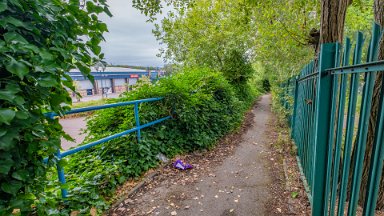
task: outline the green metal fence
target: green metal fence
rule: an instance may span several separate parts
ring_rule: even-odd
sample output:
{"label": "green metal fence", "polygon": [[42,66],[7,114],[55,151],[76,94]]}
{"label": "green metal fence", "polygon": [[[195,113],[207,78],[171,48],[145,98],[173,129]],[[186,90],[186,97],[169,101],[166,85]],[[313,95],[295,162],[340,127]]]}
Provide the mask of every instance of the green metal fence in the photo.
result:
{"label": "green metal fence", "polygon": [[[384,61],[377,61],[379,43],[382,33],[378,25],[374,24],[371,37],[366,47],[363,40],[368,41],[361,32],[357,33],[352,57],[352,41],[347,38],[344,46],[337,43],[322,44],[320,52],[316,59],[304,67],[299,76],[291,79],[282,85],[284,89],[282,104],[285,108],[293,110],[290,118],[292,137],[297,147],[297,157],[302,177],[312,208],[312,215],[356,215],[359,209],[363,215],[375,215],[380,183],[383,173],[384,147],[384,88],[381,89],[377,123],[372,150],[367,152],[367,135],[375,81],[377,73],[384,73]],[[367,184],[362,185],[363,167],[369,167]],[[293,107],[287,106],[289,97],[294,98]],[[366,60],[362,63],[362,53],[366,53]],[[365,200],[359,200],[362,193]]]}

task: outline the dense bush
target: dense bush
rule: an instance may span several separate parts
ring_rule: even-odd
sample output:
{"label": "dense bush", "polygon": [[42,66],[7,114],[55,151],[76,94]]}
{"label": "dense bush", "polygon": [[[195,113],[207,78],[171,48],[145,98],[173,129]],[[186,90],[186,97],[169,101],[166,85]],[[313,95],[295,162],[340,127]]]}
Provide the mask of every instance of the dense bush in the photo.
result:
{"label": "dense bush", "polygon": [[222,65],[221,70],[228,81],[233,85],[238,96],[240,100],[245,101],[251,101],[253,97],[252,87],[250,85],[250,79],[255,75],[255,71],[250,61],[244,53],[246,51],[239,49],[240,50],[233,49],[228,52],[225,56]]}
{"label": "dense bush", "polygon": [[[120,138],[69,157],[68,162],[65,168],[68,182],[67,186],[71,195],[63,205],[68,205],[62,212],[76,210],[88,213],[91,206],[95,206],[101,211],[108,207],[109,200],[117,186],[130,178],[138,177],[145,171],[157,165],[159,161],[156,156],[159,152],[171,157],[178,154],[212,147],[219,138],[239,126],[248,103],[244,103],[237,98],[234,88],[228,82],[221,73],[202,69],[197,70],[189,70],[175,74],[170,77],[164,78],[153,84],[146,84],[118,99],[112,99],[108,102],[119,102],[161,96],[165,99],[158,102],[140,104],[140,119],[142,124],[172,114],[173,119],[152,127],[142,130],[142,141],[138,144],[135,134]],[[99,110],[88,122],[88,136],[87,141],[98,139],[134,127],[134,121],[133,106]]]}

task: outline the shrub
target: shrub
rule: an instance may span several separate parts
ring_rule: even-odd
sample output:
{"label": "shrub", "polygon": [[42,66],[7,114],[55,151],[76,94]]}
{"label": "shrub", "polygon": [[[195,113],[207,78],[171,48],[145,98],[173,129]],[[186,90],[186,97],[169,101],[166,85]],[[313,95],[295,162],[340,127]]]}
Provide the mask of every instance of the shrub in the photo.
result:
{"label": "shrub", "polygon": [[229,82],[233,85],[235,89],[239,99],[245,102],[251,101],[255,97],[252,94],[252,92],[249,80],[255,75],[255,71],[251,63],[247,57],[244,51],[234,49],[230,50],[224,58],[221,70],[222,70],[224,75]]}

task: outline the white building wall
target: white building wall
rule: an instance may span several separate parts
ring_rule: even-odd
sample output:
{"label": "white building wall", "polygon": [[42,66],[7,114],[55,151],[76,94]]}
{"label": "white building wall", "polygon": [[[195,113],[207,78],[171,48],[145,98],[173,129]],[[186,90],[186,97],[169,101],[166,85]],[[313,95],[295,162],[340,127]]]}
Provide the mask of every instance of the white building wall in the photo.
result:
{"label": "white building wall", "polygon": [[133,85],[137,83],[137,78],[129,78],[129,85]]}
{"label": "white building wall", "polygon": [[83,80],[81,81],[77,81],[79,85],[80,90],[93,89],[93,87],[92,83],[88,80]]}
{"label": "white building wall", "polygon": [[125,79],[115,79],[115,86],[121,86],[125,85]]}
{"label": "white building wall", "polygon": [[98,83],[98,87],[100,88],[105,87],[103,88],[107,87],[111,88],[111,80],[109,79],[104,79],[102,80],[96,80]]}

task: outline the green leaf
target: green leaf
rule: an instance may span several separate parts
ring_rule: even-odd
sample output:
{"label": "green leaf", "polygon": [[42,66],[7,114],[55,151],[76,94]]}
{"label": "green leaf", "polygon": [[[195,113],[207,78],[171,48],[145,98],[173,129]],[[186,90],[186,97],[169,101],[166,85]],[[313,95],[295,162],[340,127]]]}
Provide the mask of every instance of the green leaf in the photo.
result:
{"label": "green leaf", "polygon": [[16,113],[13,110],[4,108],[0,108],[0,123],[4,123],[5,124],[10,125],[10,123],[14,118]]}
{"label": "green leaf", "polygon": [[41,59],[48,60],[52,60],[53,59],[53,55],[50,53],[44,50],[44,51],[39,52],[39,55],[43,58]]}
{"label": "green leaf", "polygon": [[11,181],[9,182],[5,182],[1,184],[1,188],[4,192],[14,195],[18,194],[17,193],[23,185],[22,184],[20,181]]}
{"label": "green leaf", "polygon": [[14,102],[18,105],[23,105],[25,102],[24,98],[20,96],[16,96],[14,100]]}
{"label": "green leaf", "polygon": [[12,173],[12,177],[18,180],[23,181],[27,180],[29,176],[29,172],[26,170],[17,170],[17,171]]}
{"label": "green leaf", "polygon": [[99,55],[101,52],[101,47],[97,45],[93,45],[95,46],[91,46],[92,50],[95,55]]}
{"label": "green leaf", "polygon": [[20,34],[13,32],[9,32],[4,34],[4,40],[8,43],[12,44],[17,43],[28,44],[28,43],[25,38],[20,35]]}
{"label": "green leaf", "polygon": [[296,191],[292,191],[294,192],[291,192],[291,197],[293,198],[297,198],[299,194],[300,193]]}
{"label": "green leaf", "polygon": [[12,102],[15,97],[16,97],[15,92],[14,92],[7,90],[0,90],[0,99],[5,100]]}
{"label": "green leaf", "polygon": [[20,62],[19,62],[12,58],[10,62],[6,65],[6,69],[11,73],[16,75],[21,79],[23,79],[26,74],[28,74],[29,70],[27,66],[24,64]]}
{"label": "green leaf", "polygon": [[7,17],[3,19],[0,22],[0,24],[7,24],[9,23],[15,26],[16,27],[22,27],[28,30],[32,30],[31,26],[28,25],[20,20],[17,19],[13,17]]}
{"label": "green leaf", "polygon": [[17,113],[16,111],[16,118],[18,119],[22,119],[23,120],[28,119],[29,115],[29,113],[27,112],[22,111],[18,111]]}
{"label": "green leaf", "polygon": [[6,10],[8,7],[6,2],[0,2],[0,13]]}
{"label": "green leaf", "polygon": [[0,91],[0,99],[5,100],[12,102],[16,96],[16,95],[20,90],[19,86],[14,84],[8,84],[5,89],[1,90]]}
{"label": "green leaf", "polygon": [[110,17],[112,17],[113,16],[108,7],[106,5],[104,8],[104,12]]}
{"label": "green leaf", "polygon": [[17,138],[18,134],[19,133],[15,130],[11,130],[13,129],[9,130],[8,130],[5,136],[0,137],[0,150],[5,150],[9,149],[14,145],[15,141],[14,139]]}
{"label": "green leaf", "polygon": [[39,85],[43,87],[53,87],[57,85],[58,85],[58,84],[54,77],[52,76],[47,76],[39,80],[38,81]]}
{"label": "green leaf", "polygon": [[2,162],[0,165],[0,174],[2,174],[7,175],[13,164],[13,163]]}
{"label": "green leaf", "polygon": [[102,22],[98,23],[97,24],[97,28],[102,31],[104,32],[108,32],[108,28],[106,24],[104,23],[100,23]]}
{"label": "green leaf", "polygon": [[0,137],[4,136],[7,132],[6,130],[2,129],[0,129]]}

